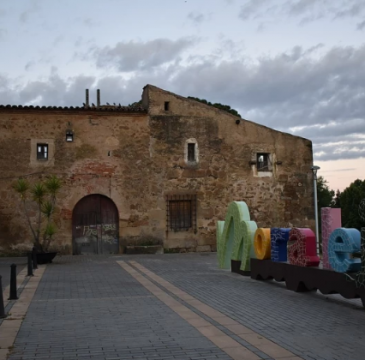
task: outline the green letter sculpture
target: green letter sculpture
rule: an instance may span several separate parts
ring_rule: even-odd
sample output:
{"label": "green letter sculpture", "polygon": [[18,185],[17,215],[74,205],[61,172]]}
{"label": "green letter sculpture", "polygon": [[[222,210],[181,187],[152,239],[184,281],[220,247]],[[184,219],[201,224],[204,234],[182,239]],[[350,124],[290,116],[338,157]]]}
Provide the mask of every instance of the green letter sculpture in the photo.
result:
{"label": "green letter sculpture", "polygon": [[250,257],[256,258],[253,247],[253,243],[255,232],[257,228],[256,222],[250,220],[249,208],[245,202],[232,202],[228,207],[228,209],[225,221],[217,221],[217,248],[219,264],[219,268],[229,269],[231,266],[231,259],[241,261],[241,265],[240,269],[243,271],[250,271]]}

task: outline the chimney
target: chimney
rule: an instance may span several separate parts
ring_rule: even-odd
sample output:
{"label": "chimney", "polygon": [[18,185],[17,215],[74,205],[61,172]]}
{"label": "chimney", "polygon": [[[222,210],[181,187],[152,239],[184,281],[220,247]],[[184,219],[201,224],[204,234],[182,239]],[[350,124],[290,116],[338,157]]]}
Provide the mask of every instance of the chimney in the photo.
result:
{"label": "chimney", "polygon": [[86,89],[85,92],[85,107],[87,107],[88,109],[89,105],[89,89]]}
{"label": "chimney", "polygon": [[100,107],[100,89],[97,89],[97,107]]}

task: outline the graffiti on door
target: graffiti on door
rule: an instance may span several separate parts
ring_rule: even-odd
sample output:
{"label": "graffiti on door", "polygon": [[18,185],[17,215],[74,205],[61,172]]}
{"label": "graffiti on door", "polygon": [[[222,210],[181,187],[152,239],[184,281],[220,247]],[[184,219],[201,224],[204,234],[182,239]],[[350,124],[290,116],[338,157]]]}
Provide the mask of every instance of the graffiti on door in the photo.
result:
{"label": "graffiti on door", "polygon": [[80,200],[75,207],[73,213],[73,254],[114,254],[119,252],[119,244],[118,211],[113,201],[105,196],[99,195],[89,195]]}

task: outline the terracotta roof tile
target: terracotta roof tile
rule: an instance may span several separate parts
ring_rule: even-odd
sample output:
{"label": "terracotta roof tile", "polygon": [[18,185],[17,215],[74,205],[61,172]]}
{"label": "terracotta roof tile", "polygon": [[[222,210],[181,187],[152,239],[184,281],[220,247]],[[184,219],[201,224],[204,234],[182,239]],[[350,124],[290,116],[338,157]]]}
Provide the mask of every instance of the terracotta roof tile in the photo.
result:
{"label": "terracotta roof tile", "polygon": [[57,106],[35,106],[31,105],[27,106],[19,105],[0,105],[0,111],[5,109],[32,110],[38,110],[45,111],[43,110],[50,111],[48,110],[55,111],[74,111],[81,112],[85,111],[108,112],[119,112],[126,113],[124,112],[133,113],[147,113],[146,109],[142,107],[128,106],[106,106],[104,105],[99,107],[93,106],[86,107],[82,106],[81,107],[77,106],[76,107],[72,106],[67,107]]}

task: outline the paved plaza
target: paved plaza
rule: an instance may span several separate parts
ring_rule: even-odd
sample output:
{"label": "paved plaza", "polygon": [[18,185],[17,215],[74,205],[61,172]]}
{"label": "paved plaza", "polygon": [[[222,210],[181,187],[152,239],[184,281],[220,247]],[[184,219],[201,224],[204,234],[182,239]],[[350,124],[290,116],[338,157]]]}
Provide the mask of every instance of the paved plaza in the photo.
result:
{"label": "paved plaza", "polygon": [[7,304],[8,317],[0,322],[0,359],[18,360],[65,359],[162,359],[200,359],[275,359],[288,360],[311,359],[365,360],[365,313],[359,300],[344,300],[338,296],[324,296],[317,293],[297,293],[288,291],[281,283],[256,281],[218,268],[216,253],[198,254],[189,254],[142,255],[128,256],[69,256],[57,257],[52,264],[38,267],[33,278],[25,277],[22,291],[18,300]]}

